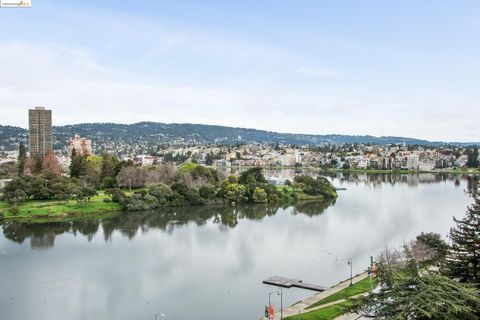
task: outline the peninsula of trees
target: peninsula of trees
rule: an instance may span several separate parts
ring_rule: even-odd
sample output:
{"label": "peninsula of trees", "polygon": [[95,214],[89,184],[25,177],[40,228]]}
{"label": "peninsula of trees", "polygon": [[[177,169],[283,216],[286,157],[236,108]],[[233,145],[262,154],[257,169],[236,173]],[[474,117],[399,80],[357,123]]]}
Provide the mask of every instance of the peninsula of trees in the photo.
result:
{"label": "peninsula of trees", "polygon": [[26,158],[24,152],[20,152],[18,163],[18,176],[8,183],[3,191],[0,213],[4,218],[14,218],[64,216],[125,210],[147,210],[172,206],[190,206],[222,203],[232,206],[244,203],[290,204],[300,200],[332,201],[337,197],[336,190],[325,177],[314,178],[307,176],[297,176],[293,182],[288,181],[286,186],[276,186],[267,182],[262,172],[262,168],[250,168],[239,175],[224,176],[215,169],[192,163],[186,163],[181,166],[166,164],[146,166],[137,166],[131,161],[120,161],[114,156],[105,153],[101,157],[77,155],[74,150],[68,175],[62,175],[58,161],[52,152],[41,158]]}

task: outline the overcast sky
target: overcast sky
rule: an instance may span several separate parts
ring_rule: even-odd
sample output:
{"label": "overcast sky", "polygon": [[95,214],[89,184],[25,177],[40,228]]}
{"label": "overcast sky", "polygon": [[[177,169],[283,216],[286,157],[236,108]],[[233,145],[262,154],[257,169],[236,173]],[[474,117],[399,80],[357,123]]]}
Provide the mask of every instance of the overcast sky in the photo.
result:
{"label": "overcast sky", "polygon": [[102,0],[62,1],[32,0],[32,9],[0,9],[0,124],[27,127],[27,108],[39,105],[52,109],[55,125],[89,122],[112,122],[131,123],[143,121],[203,123],[300,133],[395,135],[447,141],[480,141],[480,1],[416,1],[323,1],[319,0],[233,1],[144,1],[112,1]]}

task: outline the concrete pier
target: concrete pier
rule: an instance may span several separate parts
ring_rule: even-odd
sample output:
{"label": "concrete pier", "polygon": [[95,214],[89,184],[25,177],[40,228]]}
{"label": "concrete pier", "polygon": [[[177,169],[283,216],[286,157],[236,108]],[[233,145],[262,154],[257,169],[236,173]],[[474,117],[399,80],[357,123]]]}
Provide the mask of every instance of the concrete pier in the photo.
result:
{"label": "concrete pier", "polygon": [[284,277],[276,276],[267,279],[262,282],[266,284],[282,287],[287,288],[295,287],[305,289],[322,292],[320,291],[324,291],[328,288],[326,287],[313,284],[305,283],[301,280]]}

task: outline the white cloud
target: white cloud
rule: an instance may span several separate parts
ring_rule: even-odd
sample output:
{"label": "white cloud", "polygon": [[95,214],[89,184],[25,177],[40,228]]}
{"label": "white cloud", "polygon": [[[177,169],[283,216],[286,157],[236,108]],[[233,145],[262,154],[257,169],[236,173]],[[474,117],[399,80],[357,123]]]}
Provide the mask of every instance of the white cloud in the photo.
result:
{"label": "white cloud", "polygon": [[320,68],[316,67],[311,67],[301,66],[295,70],[296,73],[304,76],[315,77],[320,77],[335,78],[342,77],[342,75],[336,71],[329,69]]}
{"label": "white cloud", "polygon": [[92,52],[83,48],[73,48],[51,44],[35,44],[22,42],[0,43],[0,105],[2,109],[0,123],[27,126],[27,108],[39,105],[54,109],[54,124],[65,124],[87,122],[112,122],[131,123],[140,121],[183,122],[214,124],[256,128],[283,132],[391,135],[409,136],[434,140],[461,140],[472,141],[480,135],[480,130],[476,120],[480,116],[474,97],[459,99],[444,93],[428,92],[405,92],[401,95],[353,90],[303,90],[297,87],[287,90],[266,85],[252,86],[227,83],[220,85],[178,84],[161,75],[153,77],[131,72],[131,70],[111,67],[98,62]]}

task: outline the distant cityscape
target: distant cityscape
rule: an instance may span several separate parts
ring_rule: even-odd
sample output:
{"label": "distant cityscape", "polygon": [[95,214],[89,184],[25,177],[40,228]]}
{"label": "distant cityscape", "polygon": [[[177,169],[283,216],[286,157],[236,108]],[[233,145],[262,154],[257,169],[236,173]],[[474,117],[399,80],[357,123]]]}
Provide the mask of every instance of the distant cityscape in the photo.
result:
{"label": "distant cityscape", "polygon": [[[149,131],[148,139],[136,138],[113,140],[98,130],[95,137],[81,136],[79,132],[74,132],[67,140],[63,131],[60,135],[62,140],[54,136],[55,131],[52,127],[52,111],[40,106],[28,110],[29,130],[19,136],[18,132],[9,138],[10,144],[1,146],[0,155],[0,163],[17,160],[19,142],[25,142],[28,138],[29,154],[35,156],[45,156],[50,149],[54,151],[63,169],[67,170],[70,164],[72,152],[85,156],[106,153],[114,154],[123,160],[133,160],[136,164],[145,166],[169,162],[181,163],[187,162],[226,167],[256,166],[271,167],[318,167],[327,169],[360,170],[366,169],[428,171],[470,167],[471,162],[478,163],[478,151],[477,147],[454,144],[415,144],[416,140],[400,143],[343,143],[325,142],[317,144],[298,144],[273,142],[267,143],[247,141],[240,136],[234,141],[227,142],[229,138],[218,137],[219,141],[213,142],[201,141],[165,135],[160,132],[153,132],[145,123],[145,130]],[[3,130],[3,136],[9,130]],[[138,137],[145,136],[139,132]]]}

